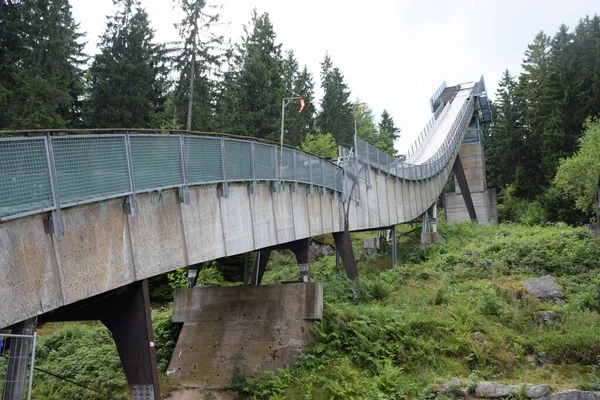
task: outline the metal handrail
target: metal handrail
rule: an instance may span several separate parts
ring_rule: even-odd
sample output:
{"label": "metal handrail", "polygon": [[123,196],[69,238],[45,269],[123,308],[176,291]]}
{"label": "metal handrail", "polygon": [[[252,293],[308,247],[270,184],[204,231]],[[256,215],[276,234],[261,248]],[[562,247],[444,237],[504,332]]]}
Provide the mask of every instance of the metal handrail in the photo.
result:
{"label": "metal handrail", "polygon": [[[187,132],[172,132],[168,134],[158,134],[152,131],[119,131],[112,133],[76,133],[13,137],[0,137],[0,222],[29,215],[50,211],[57,212],[64,208],[108,199],[173,188],[180,190],[180,197],[187,202],[187,188],[198,185],[219,184],[223,186],[223,196],[227,195],[227,185],[232,182],[278,181],[279,146],[252,139],[217,135],[193,135]],[[343,192],[343,185],[338,181],[344,177],[343,168],[320,158],[296,149],[284,148],[284,182],[303,183],[335,192]],[[297,171],[320,171],[319,175],[308,173],[310,179],[297,175]],[[254,155],[260,145],[263,154]]]}

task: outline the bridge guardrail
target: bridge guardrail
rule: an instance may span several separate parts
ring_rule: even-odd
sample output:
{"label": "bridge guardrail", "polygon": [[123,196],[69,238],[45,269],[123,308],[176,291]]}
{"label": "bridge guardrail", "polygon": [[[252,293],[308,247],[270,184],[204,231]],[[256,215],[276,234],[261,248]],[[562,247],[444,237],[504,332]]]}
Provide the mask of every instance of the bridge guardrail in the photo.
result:
{"label": "bridge guardrail", "polygon": [[[379,170],[399,178],[410,180],[421,180],[430,178],[434,176],[442,170],[450,160],[456,151],[465,128],[468,123],[471,116],[474,104],[474,96],[480,93],[478,88],[481,84],[481,80],[480,83],[475,85],[471,90],[469,97],[462,107],[459,113],[459,117],[453,123],[443,144],[438,150],[426,163],[420,164],[411,164],[392,157],[381,151],[360,138],[355,138],[355,143],[356,155],[360,161],[366,163]],[[423,142],[425,137],[432,127],[435,121],[435,115],[428,123],[426,127],[410,149],[408,154],[412,154]]]}
{"label": "bridge guardrail", "polygon": [[[162,134],[121,132],[108,134],[74,134],[0,138],[0,221],[77,205],[140,193],[175,188],[183,190],[189,186],[215,183],[226,185],[231,182],[279,182],[279,146],[256,141],[212,136],[200,136],[181,133]],[[319,158],[295,149],[284,148],[280,181],[303,183],[343,193],[343,169]]]}

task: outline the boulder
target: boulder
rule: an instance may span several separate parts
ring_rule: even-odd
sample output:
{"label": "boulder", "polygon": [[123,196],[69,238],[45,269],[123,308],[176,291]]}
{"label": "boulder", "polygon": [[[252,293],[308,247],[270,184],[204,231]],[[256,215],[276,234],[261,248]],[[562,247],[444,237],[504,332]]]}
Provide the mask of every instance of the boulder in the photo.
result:
{"label": "boulder", "polygon": [[558,304],[564,304],[564,293],[560,289],[555,279],[552,276],[548,275],[540,278],[531,278],[524,281],[523,286],[529,294],[543,301],[549,301]]}
{"label": "boulder", "polygon": [[483,398],[504,398],[513,395],[518,394],[522,387],[515,385],[507,385],[499,384],[488,382],[479,382],[475,390],[475,396]]}
{"label": "boulder", "polygon": [[309,249],[309,263],[313,263],[319,258],[323,256],[328,256],[334,254],[335,250],[329,245],[316,243],[317,242],[311,242]]}
{"label": "boulder", "polygon": [[556,325],[561,323],[562,319],[561,314],[555,311],[550,310],[548,311],[539,311],[535,313],[535,319],[538,324],[542,325],[551,326]]}
{"label": "boulder", "polygon": [[541,398],[550,394],[552,390],[551,387],[547,384],[543,384],[535,386],[534,386],[528,389],[527,393],[527,397],[533,399],[537,399]]}
{"label": "boulder", "polygon": [[544,400],[600,400],[600,392],[591,392],[575,390],[567,391],[556,393],[546,397],[541,398]]}

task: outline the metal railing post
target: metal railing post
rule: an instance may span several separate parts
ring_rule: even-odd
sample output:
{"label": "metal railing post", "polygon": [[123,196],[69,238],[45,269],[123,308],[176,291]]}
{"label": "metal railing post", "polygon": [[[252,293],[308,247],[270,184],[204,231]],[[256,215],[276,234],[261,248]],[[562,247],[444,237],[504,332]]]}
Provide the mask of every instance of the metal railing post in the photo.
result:
{"label": "metal railing post", "polygon": [[134,175],[134,170],[132,156],[130,134],[129,132],[125,132],[125,143],[127,163],[129,181],[130,185],[130,190],[131,192],[128,200],[125,204],[127,213],[133,216],[136,216],[138,211],[138,204],[136,195]]}
{"label": "metal railing post", "polygon": [[252,181],[248,188],[249,194],[253,194],[257,192],[257,183],[256,168],[255,147],[255,142],[251,140],[251,163]]}
{"label": "metal railing post", "polygon": [[312,164],[312,156],[308,155],[309,176],[309,180],[310,184],[309,183],[308,193],[311,194],[313,193],[313,183]]}
{"label": "metal railing post", "polygon": [[29,380],[28,391],[27,400],[31,400],[33,381],[34,371],[35,361],[35,357],[37,341],[37,333],[33,331],[33,338],[32,349],[30,367]]}
{"label": "metal railing post", "polygon": [[219,191],[219,195],[222,197],[227,198],[229,194],[227,178],[226,166],[225,153],[225,142],[223,137],[220,138],[221,148],[221,164],[223,180]]}
{"label": "metal railing post", "polygon": [[[273,164],[272,166],[275,170],[276,180],[273,187],[273,192],[277,193],[281,190],[282,182],[283,157],[281,157],[281,160],[278,160],[278,154],[276,146],[272,146],[273,158]],[[283,155],[283,146],[280,150],[281,155]],[[279,165],[279,168],[276,166]]]}
{"label": "metal railing post", "polygon": [[52,141],[52,136],[48,133],[45,137],[45,147],[49,172],[51,194],[55,208],[52,212],[51,220],[47,222],[46,231],[49,233],[53,233],[58,236],[64,235],[64,225],[62,219],[60,199],[56,173],[54,155]]}
{"label": "metal railing post", "polygon": [[293,157],[293,169],[294,179],[294,183],[292,187],[292,191],[295,192],[297,191],[298,186],[297,167],[297,151],[295,150],[294,149],[292,153]]}
{"label": "metal railing post", "polygon": [[179,135],[180,148],[181,160],[181,169],[183,177],[183,181],[184,185],[181,188],[180,200],[186,205],[190,205],[190,199],[188,183],[187,176],[186,162],[185,151],[184,137],[181,132]]}
{"label": "metal railing post", "polygon": [[324,196],[326,193],[326,181],[325,166],[322,160],[319,159],[320,166],[322,178],[322,187],[321,194]]}

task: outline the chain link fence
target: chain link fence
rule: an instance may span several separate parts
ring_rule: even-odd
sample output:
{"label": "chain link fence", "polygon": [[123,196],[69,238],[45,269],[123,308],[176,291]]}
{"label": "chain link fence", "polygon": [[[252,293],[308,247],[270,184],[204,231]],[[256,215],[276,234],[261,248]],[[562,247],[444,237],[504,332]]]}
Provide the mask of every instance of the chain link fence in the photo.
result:
{"label": "chain link fence", "polygon": [[3,399],[20,399],[24,398],[30,400],[33,382],[34,372],[36,342],[37,338],[35,332],[31,335],[0,334],[0,385]]}

